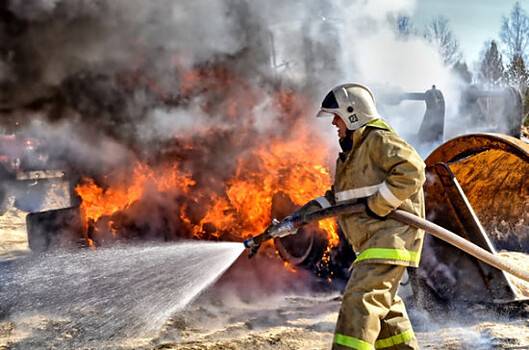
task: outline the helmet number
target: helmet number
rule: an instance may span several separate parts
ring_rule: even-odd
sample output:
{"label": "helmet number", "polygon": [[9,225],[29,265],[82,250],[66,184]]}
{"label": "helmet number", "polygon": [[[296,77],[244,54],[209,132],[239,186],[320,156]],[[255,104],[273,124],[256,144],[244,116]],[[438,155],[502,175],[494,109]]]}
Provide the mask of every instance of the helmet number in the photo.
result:
{"label": "helmet number", "polygon": [[348,117],[348,118],[351,124],[352,123],[358,122],[358,118],[356,114],[356,113],[353,114]]}

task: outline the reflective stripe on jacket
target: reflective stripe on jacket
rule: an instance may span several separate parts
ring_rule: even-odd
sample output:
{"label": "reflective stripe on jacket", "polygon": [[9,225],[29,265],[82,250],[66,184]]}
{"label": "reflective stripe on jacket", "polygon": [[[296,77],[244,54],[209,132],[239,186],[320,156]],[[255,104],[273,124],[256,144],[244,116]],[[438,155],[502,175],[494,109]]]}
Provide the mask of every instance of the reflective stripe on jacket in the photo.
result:
{"label": "reflective stripe on jacket", "polygon": [[[353,149],[343,157],[338,157],[334,187],[334,198],[337,203],[364,197],[368,197],[368,204],[371,210],[380,216],[385,216],[397,208],[407,211],[424,218],[424,196],[422,187],[425,180],[425,164],[415,150],[400,137],[380,118],[353,132]],[[370,262],[414,266],[418,266],[424,233],[423,231],[391,219],[382,221],[370,217],[365,213],[340,216],[339,221],[343,231],[358,255],[357,263]]]}

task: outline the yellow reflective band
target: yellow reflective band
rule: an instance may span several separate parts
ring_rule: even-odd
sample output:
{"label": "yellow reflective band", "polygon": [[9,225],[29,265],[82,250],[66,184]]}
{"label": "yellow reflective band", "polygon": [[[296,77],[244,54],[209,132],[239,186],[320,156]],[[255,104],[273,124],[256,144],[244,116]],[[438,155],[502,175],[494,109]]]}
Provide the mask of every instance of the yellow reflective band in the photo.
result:
{"label": "yellow reflective band", "polygon": [[420,259],[420,254],[412,251],[396,249],[378,248],[370,248],[365,250],[359,255],[355,261],[356,262],[368,259],[385,259],[410,262],[419,263]]}
{"label": "yellow reflective band", "polygon": [[389,124],[382,119],[379,118],[371,121],[366,124],[368,126],[376,127],[377,128],[384,129],[389,131],[394,132],[394,131]]}
{"label": "yellow reflective band", "polygon": [[375,343],[375,348],[378,349],[385,348],[404,343],[405,342],[414,338],[415,338],[415,335],[412,329],[397,335],[391,337],[378,340]]}
{"label": "yellow reflective band", "polygon": [[370,350],[374,349],[372,345],[364,341],[350,336],[339,334],[335,334],[334,339],[334,343],[340,345],[360,350]]}

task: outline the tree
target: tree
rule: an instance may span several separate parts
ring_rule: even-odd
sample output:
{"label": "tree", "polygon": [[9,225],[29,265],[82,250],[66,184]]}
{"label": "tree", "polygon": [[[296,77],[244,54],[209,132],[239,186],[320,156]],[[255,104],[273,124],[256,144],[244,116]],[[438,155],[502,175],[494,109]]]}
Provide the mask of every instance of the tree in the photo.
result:
{"label": "tree", "polygon": [[505,78],[505,69],[502,62],[502,58],[497,46],[496,42],[494,40],[490,42],[489,47],[486,51],[479,67],[479,73],[478,71],[479,80],[482,84],[487,86],[488,88],[497,87],[501,86],[504,82]]}
{"label": "tree", "polygon": [[519,2],[516,2],[512,10],[509,18],[504,16],[502,26],[500,32],[500,38],[506,47],[506,55],[509,59],[512,62],[517,55],[521,57],[525,61],[527,58],[527,48],[529,41],[529,18],[526,13],[521,7]]}
{"label": "tree", "polygon": [[508,67],[508,72],[507,70],[509,82],[513,85],[517,85],[521,89],[526,89],[529,79],[529,75],[525,67],[525,63],[523,57],[520,55],[515,55],[512,60]]}
{"label": "tree", "polygon": [[397,32],[401,37],[407,38],[411,35],[416,33],[417,32],[414,26],[411,21],[411,17],[404,15],[399,15],[394,21]]}
{"label": "tree", "polygon": [[463,61],[459,61],[454,64],[452,68],[455,72],[462,80],[468,84],[472,83],[472,74],[469,69],[467,64]]}
{"label": "tree", "polygon": [[438,45],[440,52],[445,64],[452,65],[459,61],[461,59],[462,55],[459,49],[459,44],[452,31],[448,19],[442,16],[439,16],[433,20],[427,28],[425,34],[426,39]]}

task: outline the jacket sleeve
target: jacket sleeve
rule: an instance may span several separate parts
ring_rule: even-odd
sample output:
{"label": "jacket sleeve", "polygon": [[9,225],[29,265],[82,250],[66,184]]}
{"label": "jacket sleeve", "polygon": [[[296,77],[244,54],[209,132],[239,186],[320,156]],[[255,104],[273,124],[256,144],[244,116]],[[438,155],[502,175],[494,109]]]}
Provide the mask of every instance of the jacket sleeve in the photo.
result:
{"label": "jacket sleeve", "polygon": [[325,195],[314,199],[310,201],[297,210],[292,216],[300,216],[311,213],[315,211],[329,207],[335,205],[334,193],[334,189],[332,187],[331,190],[326,191]]}
{"label": "jacket sleeve", "polygon": [[400,206],[403,201],[413,194],[419,191],[425,181],[425,165],[422,159],[413,148],[394,132],[386,131],[377,131],[370,134],[370,156],[376,166],[380,168],[386,172],[387,176],[385,180],[380,186],[377,192],[367,200],[367,204],[374,213],[380,216],[385,216]]}

